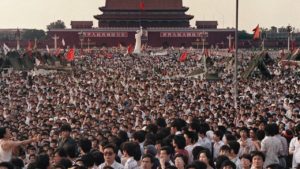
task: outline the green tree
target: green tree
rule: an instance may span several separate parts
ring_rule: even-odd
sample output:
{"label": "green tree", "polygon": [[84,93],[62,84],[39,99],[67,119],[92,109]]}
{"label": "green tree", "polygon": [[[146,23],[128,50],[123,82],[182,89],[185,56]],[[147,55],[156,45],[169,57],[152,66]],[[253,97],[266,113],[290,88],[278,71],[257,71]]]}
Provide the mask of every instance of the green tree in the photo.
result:
{"label": "green tree", "polygon": [[248,33],[244,30],[240,31],[238,33],[238,38],[242,40],[252,39],[253,35]]}
{"label": "green tree", "polygon": [[47,36],[46,35],[44,30],[30,29],[29,30],[25,30],[22,34],[22,38],[20,39],[27,40],[32,40],[36,38],[39,39],[37,40],[43,39]]}
{"label": "green tree", "polygon": [[51,22],[48,26],[47,24],[47,28],[48,30],[53,29],[65,29],[66,28],[65,24],[62,20],[58,20],[54,22]]}

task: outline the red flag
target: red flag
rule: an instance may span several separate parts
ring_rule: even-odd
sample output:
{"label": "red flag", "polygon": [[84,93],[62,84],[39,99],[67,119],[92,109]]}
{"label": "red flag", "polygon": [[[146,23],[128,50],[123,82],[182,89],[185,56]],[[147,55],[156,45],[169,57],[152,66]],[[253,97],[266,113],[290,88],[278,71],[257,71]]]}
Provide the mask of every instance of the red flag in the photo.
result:
{"label": "red flag", "polygon": [[140,2],[139,6],[140,10],[145,10],[145,5],[143,1],[140,1]]}
{"label": "red flag", "polygon": [[30,57],[32,56],[32,46],[31,41],[28,41],[28,45],[26,50],[26,54],[27,52]]}
{"label": "red flag", "polygon": [[296,48],[296,40],[293,40],[291,44],[291,52],[293,52]]}
{"label": "red flag", "polygon": [[133,46],[130,44],[127,49],[127,53],[130,54],[133,52]]}
{"label": "red flag", "polygon": [[66,60],[69,61],[69,62],[74,60],[75,51],[74,48],[70,48],[66,56]]}
{"label": "red flag", "polygon": [[233,44],[229,47],[228,52],[229,53],[230,53],[234,52],[235,48],[235,46],[234,48],[235,44]]}
{"label": "red flag", "polygon": [[179,59],[180,62],[184,62],[187,58],[187,52],[183,52],[185,53],[182,53]]}
{"label": "red flag", "polygon": [[207,58],[209,55],[209,53],[208,49],[205,49],[203,53],[203,56],[204,54]]}
{"label": "red flag", "polygon": [[253,39],[255,40],[260,38],[260,32],[259,23],[256,28],[253,29],[254,33]]}

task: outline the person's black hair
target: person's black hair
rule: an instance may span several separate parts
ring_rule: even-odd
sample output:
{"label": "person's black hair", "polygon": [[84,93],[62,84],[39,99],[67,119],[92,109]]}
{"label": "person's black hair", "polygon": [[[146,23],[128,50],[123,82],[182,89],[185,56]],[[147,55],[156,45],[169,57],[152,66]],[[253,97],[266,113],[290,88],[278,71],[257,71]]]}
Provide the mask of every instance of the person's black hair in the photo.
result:
{"label": "person's black hair", "polygon": [[[198,169],[196,165],[197,164],[192,164],[194,163],[190,164],[189,164],[185,166],[185,169]],[[203,168],[203,169],[207,169],[205,168],[207,167]],[[201,169],[202,169],[202,168],[201,167]]]}
{"label": "person's black hair", "polygon": [[104,162],[105,161],[104,158],[103,153],[102,153],[98,151],[94,151],[93,153],[92,151],[93,160],[94,158],[94,163],[98,166]]}
{"label": "person's black hair", "polygon": [[164,167],[166,168],[164,169],[177,169],[177,167],[176,166],[168,165]]}
{"label": "person's black hair", "polygon": [[146,131],[149,133],[157,133],[158,130],[158,126],[155,124],[150,124],[146,126]]}
{"label": "person's black hair", "polygon": [[197,132],[200,130],[201,126],[199,121],[198,120],[196,121],[197,120],[192,120],[192,121],[189,125],[189,126],[193,131],[194,129],[196,133]]}
{"label": "person's black hair", "polygon": [[249,129],[246,127],[241,127],[240,129],[240,133],[241,131],[245,131],[247,134],[248,137],[249,135]]}
{"label": "person's black hair", "polygon": [[169,155],[171,155],[172,151],[170,147],[168,146],[165,146],[161,147],[160,151],[167,151],[165,152]]}
{"label": "person's black hair", "polygon": [[147,158],[149,158],[152,164],[154,163],[154,158],[155,160],[154,156],[153,156],[150,154],[144,154],[142,157],[142,159]]}
{"label": "person's black hair", "polygon": [[197,146],[193,148],[192,153],[194,159],[192,160],[198,160],[199,158],[200,152],[204,150],[205,150],[207,149],[201,146]]}
{"label": "person's black hair", "polygon": [[228,145],[223,145],[220,147],[220,151],[225,151],[230,152],[231,149],[230,148]]}
{"label": "person's black hair", "polygon": [[88,154],[84,154],[81,158],[84,166],[88,168],[93,166],[94,164],[94,159],[91,153],[86,153]]}
{"label": "person's black hair", "polygon": [[232,169],[236,169],[236,167],[235,163],[230,160],[227,160],[223,161],[221,165],[221,169],[222,169],[227,166],[231,166]]}
{"label": "person's black hair", "polygon": [[244,158],[249,160],[251,163],[252,159],[252,158],[250,154],[244,154],[240,156],[240,159]]}
{"label": "person's black hair", "polygon": [[60,129],[61,132],[66,131],[71,132],[72,130],[70,125],[68,124],[63,124]]}
{"label": "person's black hair", "polygon": [[274,135],[280,134],[279,133],[279,125],[276,125],[275,123],[274,129],[273,133],[274,131]]}
{"label": "person's black hair", "polygon": [[195,161],[194,161],[190,164],[196,166],[196,169],[206,169],[207,167],[207,166],[204,162],[197,160]]}
{"label": "person's black hair", "polygon": [[6,127],[0,127],[0,139],[3,139],[5,134],[6,134]]}
{"label": "person's black hair", "polygon": [[224,161],[229,160],[230,160],[227,156],[223,155],[218,156],[215,160],[215,165],[216,169],[221,169],[221,166]]}
{"label": "person's black hair", "polygon": [[263,140],[265,136],[265,132],[262,130],[257,130],[256,132],[256,136],[258,140],[262,141]]}
{"label": "person's black hair", "polygon": [[14,165],[8,162],[1,162],[0,165],[0,167],[4,167],[8,169],[14,169]]}
{"label": "person's black hair", "polygon": [[271,123],[273,124],[268,124],[265,128],[265,134],[268,136],[274,136],[275,135],[276,125],[275,123]]}
{"label": "person's black hair", "polygon": [[113,144],[107,144],[103,147],[103,151],[104,150],[109,148],[113,150],[116,155],[117,153],[117,151],[119,150],[117,150],[115,145]]}
{"label": "person's black hair", "polygon": [[48,155],[49,154],[41,154],[37,156],[35,163],[36,163],[36,167],[40,169],[47,169],[49,167],[50,163],[50,159]]}
{"label": "person's black hair", "polygon": [[179,149],[184,149],[186,145],[186,141],[184,137],[181,135],[175,135],[173,139],[175,143]]}
{"label": "person's black hair", "polygon": [[218,131],[214,131],[214,133],[218,138],[219,136],[220,141],[222,139],[223,135],[223,133],[221,131],[217,130]]}
{"label": "person's black hair", "polygon": [[64,146],[64,150],[65,150],[68,157],[72,158],[76,158],[77,157],[77,153],[78,149],[77,151],[77,146],[72,144],[66,144],[68,145]]}
{"label": "person's black hair", "polygon": [[266,169],[283,169],[283,167],[281,165],[277,164],[271,164],[267,166]]}
{"label": "person's black hair", "polygon": [[176,156],[175,154],[174,161],[177,157],[182,158],[183,162],[184,162],[184,166],[188,164],[188,157],[183,155],[184,154],[177,154]]}
{"label": "person's black hair", "polygon": [[127,132],[126,132],[122,130],[118,131],[117,137],[119,138],[121,143],[128,141],[129,139]]}
{"label": "person's black hair", "polygon": [[205,135],[207,131],[209,131],[210,128],[208,124],[206,123],[202,123],[201,122],[200,127],[198,132],[201,134],[204,134]]}
{"label": "person's black hair", "polygon": [[81,138],[83,139],[80,139],[78,144],[80,148],[81,148],[84,153],[86,153],[90,152],[91,148],[92,148],[92,144],[90,140],[86,138]]}
{"label": "person's black hair", "polygon": [[67,157],[67,153],[66,153],[65,149],[61,148],[57,148],[54,153],[55,154],[57,154],[61,157]]}
{"label": "person's black hair", "polygon": [[64,166],[60,165],[54,165],[53,168],[55,169],[59,169],[57,168],[62,169],[66,169]]}
{"label": "person's black hair", "polygon": [[214,166],[213,159],[212,155],[209,149],[205,148],[204,150],[200,151],[198,156],[197,159],[198,161],[202,152],[203,153],[207,156],[208,161],[211,167],[212,166],[213,167]]}
{"label": "person's black hair", "polygon": [[225,136],[227,141],[229,142],[230,141],[236,141],[237,140],[235,136],[231,134],[227,133],[223,136]]}
{"label": "person's black hair", "polygon": [[34,163],[30,163],[27,165],[27,169],[37,169],[36,164],[36,162],[32,162]]}
{"label": "person's black hair", "polygon": [[170,126],[175,128],[178,130],[176,131],[181,131],[182,128],[186,126],[186,121],[185,121],[182,119],[177,119],[173,120]]}
{"label": "person's black hair", "polygon": [[236,154],[236,156],[239,152],[240,148],[240,144],[236,141],[229,141],[228,144],[231,150],[233,150],[234,154]]}
{"label": "person's black hair", "polygon": [[196,132],[190,131],[188,131],[184,133],[187,137],[191,139],[191,143],[194,143],[198,141],[198,137]]}
{"label": "person's black hair", "polygon": [[157,118],[155,123],[156,123],[157,126],[161,128],[165,128],[167,125],[166,120],[163,118]]}
{"label": "person's black hair", "polygon": [[65,167],[66,168],[71,168],[72,166],[72,161],[67,158],[63,158],[59,160],[57,164],[57,165],[61,165]]}
{"label": "person's black hair", "polygon": [[122,149],[123,153],[125,150],[126,152],[129,156],[134,158],[137,161],[139,161],[141,157],[142,153],[141,155],[141,149],[138,143],[134,142],[126,142],[122,145]]}
{"label": "person's black hair", "polygon": [[25,166],[23,160],[19,158],[12,158],[10,162],[14,165],[15,169],[21,169]]}
{"label": "person's black hair", "polygon": [[252,161],[251,159],[252,162],[253,158],[253,157],[258,156],[260,156],[263,160],[264,162],[265,160],[265,156],[263,152],[259,151],[253,151],[250,153]]}
{"label": "person's black hair", "polygon": [[132,134],[132,138],[135,140],[136,140],[140,143],[144,142],[145,138],[145,132],[141,130],[139,131],[137,131]]}

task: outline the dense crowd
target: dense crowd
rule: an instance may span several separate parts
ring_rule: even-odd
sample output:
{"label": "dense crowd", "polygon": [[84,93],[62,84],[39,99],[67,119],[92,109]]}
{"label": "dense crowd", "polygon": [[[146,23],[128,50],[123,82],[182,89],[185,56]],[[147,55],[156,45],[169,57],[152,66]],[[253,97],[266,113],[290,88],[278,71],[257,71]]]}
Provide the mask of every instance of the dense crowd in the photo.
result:
{"label": "dense crowd", "polygon": [[18,72],[2,73],[0,85],[0,168],[7,169],[17,168],[62,169],[72,168],[81,169],[89,168],[108,169],[158,169],[260,169],[299,168],[300,160],[300,127],[299,123],[300,93],[300,82],[299,67],[281,66],[277,63],[280,59],[278,50],[268,52],[275,62],[267,65],[273,78],[266,78],[256,69],[248,79],[242,79],[240,73],[245,71],[251,60],[256,53],[244,50],[239,53],[238,107],[234,105],[234,83],[232,71],[228,70],[229,61],[227,52],[220,51],[209,57],[208,71],[219,73],[220,80],[209,80],[187,77],[190,73],[200,68],[203,62],[198,59],[189,59],[184,62],[179,62],[175,51],[167,56],[118,56],[110,58],[90,56],[76,58],[72,71],[56,71],[43,75]]}

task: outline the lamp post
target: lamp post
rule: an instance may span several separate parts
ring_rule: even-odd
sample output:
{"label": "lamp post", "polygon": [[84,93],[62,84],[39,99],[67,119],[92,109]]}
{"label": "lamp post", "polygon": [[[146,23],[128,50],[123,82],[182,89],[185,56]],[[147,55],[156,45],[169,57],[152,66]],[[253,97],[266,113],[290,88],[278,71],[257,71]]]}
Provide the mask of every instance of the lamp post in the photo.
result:
{"label": "lamp post", "polygon": [[235,38],[235,49],[236,47],[235,54],[235,64],[234,81],[234,106],[236,109],[238,105],[237,101],[238,93],[237,87],[238,83],[237,75],[238,67],[237,69],[238,64],[237,66],[238,58],[238,18],[239,4],[239,0],[236,0],[236,21]]}
{"label": "lamp post", "polygon": [[80,45],[82,50],[83,46],[84,36],[82,31],[78,33],[79,35]]}
{"label": "lamp post", "polygon": [[20,48],[20,36],[21,38],[20,34],[20,30],[18,28],[17,31],[15,35],[16,40],[17,44],[16,49],[19,50]]}
{"label": "lamp post", "polygon": [[203,62],[204,60],[204,72],[207,73],[206,57],[205,54],[205,36],[204,33],[201,37],[202,45],[202,54],[204,58]]}
{"label": "lamp post", "polygon": [[290,38],[291,34],[292,28],[289,24],[289,26],[287,26],[288,36],[288,53],[290,50],[290,40],[291,36]]}

